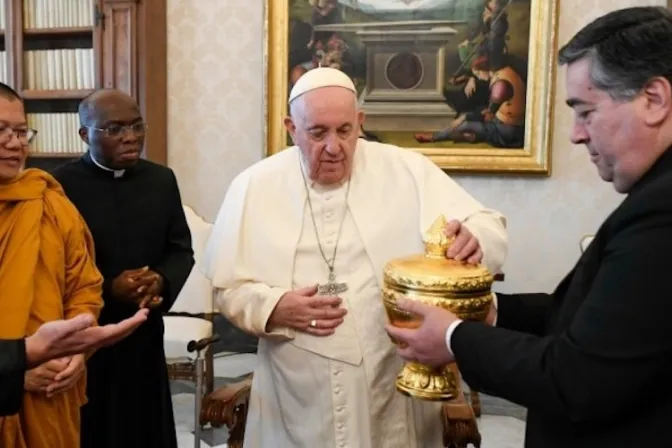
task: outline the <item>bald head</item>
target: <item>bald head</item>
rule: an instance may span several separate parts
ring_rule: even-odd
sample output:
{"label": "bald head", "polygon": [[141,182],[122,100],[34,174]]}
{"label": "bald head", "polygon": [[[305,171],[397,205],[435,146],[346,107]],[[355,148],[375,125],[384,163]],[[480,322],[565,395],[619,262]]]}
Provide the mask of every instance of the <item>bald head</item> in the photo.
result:
{"label": "bald head", "polygon": [[125,93],[117,89],[101,89],[95,91],[83,99],[80,103],[78,108],[78,112],[81,125],[86,126],[90,126],[92,121],[98,121],[100,114],[106,114],[116,108],[123,107],[127,107],[139,109],[136,101],[131,97]]}
{"label": "bald head", "polygon": [[91,94],[80,102],[78,111],[81,125],[79,134],[88,145],[92,156],[100,163],[112,169],[124,169],[135,164],[138,160],[144,144],[145,126],[138,104],[132,97],[116,89],[102,89]]}

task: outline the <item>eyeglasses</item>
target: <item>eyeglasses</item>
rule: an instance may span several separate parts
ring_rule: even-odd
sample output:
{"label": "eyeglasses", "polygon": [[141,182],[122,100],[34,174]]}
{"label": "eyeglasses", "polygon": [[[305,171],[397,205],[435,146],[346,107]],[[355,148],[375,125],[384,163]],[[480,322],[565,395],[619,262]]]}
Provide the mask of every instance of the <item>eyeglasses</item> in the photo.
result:
{"label": "eyeglasses", "polygon": [[127,130],[129,130],[135,135],[144,135],[148,126],[144,123],[137,123],[130,125],[111,125],[104,128],[97,128],[88,126],[88,128],[94,130],[104,133],[107,137],[118,137],[124,135]]}
{"label": "eyeglasses", "polygon": [[0,139],[3,143],[11,140],[12,136],[16,136],[19,141],[22,145],[29,145],[33,141],[37,134],[36,130],[29,128],[13,129],[15,128],[4,126],[0,126]]}

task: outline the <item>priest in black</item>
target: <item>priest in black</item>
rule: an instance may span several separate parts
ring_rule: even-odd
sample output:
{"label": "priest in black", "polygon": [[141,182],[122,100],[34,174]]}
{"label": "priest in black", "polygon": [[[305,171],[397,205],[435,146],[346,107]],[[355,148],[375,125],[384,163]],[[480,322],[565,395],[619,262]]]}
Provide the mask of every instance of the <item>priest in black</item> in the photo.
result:
{"label": "priest in black", "polygon": [[186,220],[176,179],[172,170],[141,158],[146,129],[139,107],[131,97],[117,90],[106,89],[95,92],[81,102],[79,112],[81,126],[78,133],[90,149],[82,158],[57,169],[54,174],[89,226],[94,238],[97,264],[104,277],[103,293],[104,305],[100,318],[101,324],[118,322],[132,315],[141,307],[149,307],[151,311],[145,324],[129,337],[117,344],[97,351],[88,362],[88,403],[82,409],[82,448],[177,448],[176,433],[163,343],[164,329],[162,314],[170,309],[190,273],[194,263],[190,232]]}

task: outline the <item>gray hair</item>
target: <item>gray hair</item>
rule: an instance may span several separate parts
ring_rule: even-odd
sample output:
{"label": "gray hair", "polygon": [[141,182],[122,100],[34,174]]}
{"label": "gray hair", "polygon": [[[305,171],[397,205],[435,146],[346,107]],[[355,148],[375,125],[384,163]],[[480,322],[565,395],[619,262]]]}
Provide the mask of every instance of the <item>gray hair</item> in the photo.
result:
{"label": "gray hair", "polygon": [[598,18],[583,28],[566,44],[559,51],[559,65],[565,65],[587,58],[591,61],[590,77],[594,86],[606,92],[616,100],[627,101],[632,99],[640,93],[653,78],[663,77],[672,83],[672,58],[669,53],[672,46],[672,13],[663,7],[633,7],[614,11]]}

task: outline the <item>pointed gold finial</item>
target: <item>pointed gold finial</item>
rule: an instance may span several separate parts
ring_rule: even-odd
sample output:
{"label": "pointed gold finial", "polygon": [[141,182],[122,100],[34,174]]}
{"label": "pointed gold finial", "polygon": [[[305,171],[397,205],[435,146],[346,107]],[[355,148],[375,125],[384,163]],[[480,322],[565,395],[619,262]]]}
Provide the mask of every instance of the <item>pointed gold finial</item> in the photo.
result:
{"label": "pointed gold finial", "polygon": [[454,240],[454,237],[447,237],[444,230],[448,222],[443,214],[438,217],[424,234],[423,236],[423,240],[425,247],[425,256],[429,258],[444,258],[447,250]]}

